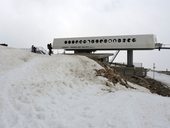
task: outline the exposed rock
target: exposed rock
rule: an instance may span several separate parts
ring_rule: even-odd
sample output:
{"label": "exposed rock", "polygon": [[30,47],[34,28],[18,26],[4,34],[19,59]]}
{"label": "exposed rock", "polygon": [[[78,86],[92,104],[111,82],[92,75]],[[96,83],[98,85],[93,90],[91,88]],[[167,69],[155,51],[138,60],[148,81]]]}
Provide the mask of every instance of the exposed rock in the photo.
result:
{"label": "exposed rock", "polygon": [[[96,76],[102,76],[108,79],[108,81],[112,82],[113,84],[114,85],[118,83],[119,83],[127,88],[131,88],[135,89],[128,84],[126,79],[119,75],[116,71],[116,70],[113,69],[107,66],[103,66],[105,67],[102,69],[97,70],[96,68],[95,72],[96,70]],[[112,86],[110,84],[106,84],[108,86]]]}

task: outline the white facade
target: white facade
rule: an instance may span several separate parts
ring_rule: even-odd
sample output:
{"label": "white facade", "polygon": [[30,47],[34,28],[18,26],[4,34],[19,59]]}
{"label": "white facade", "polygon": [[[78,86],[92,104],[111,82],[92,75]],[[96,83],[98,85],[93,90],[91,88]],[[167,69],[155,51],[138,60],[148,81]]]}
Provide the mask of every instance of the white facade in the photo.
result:
{"label": "white facade", "polygon": [[53,42],[53,49],[57,49],[74,50],[126,50],[131,49],[136,50],[140,50],[144,49],[145,50],[154,49],[155,47],[156,39],[154,35],[150,34],[146,35],[130,35],[114,36],[110,36],[92,37],[86,37],[68,38],[55,38]]}

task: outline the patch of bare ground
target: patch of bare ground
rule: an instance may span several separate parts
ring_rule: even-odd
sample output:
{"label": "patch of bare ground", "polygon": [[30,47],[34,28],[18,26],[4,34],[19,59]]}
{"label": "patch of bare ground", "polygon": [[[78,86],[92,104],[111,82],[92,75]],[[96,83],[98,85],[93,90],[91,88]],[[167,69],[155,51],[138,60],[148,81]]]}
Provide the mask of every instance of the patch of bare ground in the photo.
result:
{"label": "patch of bare ground", "polygon": [[[134,88],[130,86],[125,78],[120,75],[117,71],[112,68],[109,68],[111,67],[104,65],[106,66],[102,66],[105,68],[97,70],[96,68],[95,72],[96,70],[96,76],[101,76],[107,78],[109,82],[113,83],[114,86],[116,84],[119,83],[127,88],[131,88],[134,89]],[[106,83],[106,86],[112,86],[108,83]]]}
{"label": "patch of bare ground", "polygon": [[150,90],[150,92],[158,94],[163,96],[167,96],[170,97],[170,88],[164,84],[158,81],[151,78],[146,77],[144,78],[136,76],[132,76],[130,77],[126,77],[127,80],[133,83],[137,84],[146,88]]}
{"label": "patch of bare ground", "polygon": [[137,84],[150,90],[151,93],[154,93],[162,96],[166,96],[170,97],[170,88],[164,84],[158,81],[151,78],[145,77],[146,78],[135,76],[124,76],[113,68],[111,68],[107,65],[100,62],[98,62],[103,68],[104,69],[96,70],[96,75],[98,76],[102,76],[108,79],[108,81],[112,82],[114,86],[117,83],[119,83],[126,87],[127,88],[131,88],[136,89],[132,87],[128,84],[127,80],[128,81],[132,83]]}

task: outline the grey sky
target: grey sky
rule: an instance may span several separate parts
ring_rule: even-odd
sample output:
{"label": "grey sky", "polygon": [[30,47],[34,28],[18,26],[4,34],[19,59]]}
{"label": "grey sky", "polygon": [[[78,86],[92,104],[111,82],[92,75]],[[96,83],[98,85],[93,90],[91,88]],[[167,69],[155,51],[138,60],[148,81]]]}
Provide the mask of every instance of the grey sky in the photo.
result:
{"label": "grey sky", "polygon": [[[170,35],[169,37],[170,29],[169,25],[170,21],[170,18],[169,14],[170,10],[170,0],[0,0],[0,42],[9,44],[9,46],[14,47],[29,47],[33,44],[37,46],[41,46],[46,47],[46,44],[53,41],[53,38],[60,37],[97,36],[125,35],[132,34],[155,34],[159,42],[167,44],[170,44]],[[166,68],[170,70],[170,50],[163,50],[159,52],[154,50],[155,51],[136,51],[134,54],[134,62],[143,62],[144,66],[151,67],[153,63],[157,63],[156,64],[157,69],[165,70]],[[126,56],[124,52],[123,52],[118,56],[117,61],[126,61]]]}

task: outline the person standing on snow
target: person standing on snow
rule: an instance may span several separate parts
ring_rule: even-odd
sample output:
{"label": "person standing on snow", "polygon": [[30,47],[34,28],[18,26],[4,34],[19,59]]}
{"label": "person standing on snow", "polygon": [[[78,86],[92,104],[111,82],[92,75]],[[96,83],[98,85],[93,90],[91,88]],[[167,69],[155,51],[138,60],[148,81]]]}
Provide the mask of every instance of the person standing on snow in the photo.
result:
{"label": "person standing on snow", "polygon": [[47,44],[47,48],[49,49],[49,55],[53,54],[52,53],[52,44],[50,43],[51,44]]}
{"label": "person standing on snow", "polygon": [[31,52],[36,53],[36,48],[33,44],[31,47]]}

